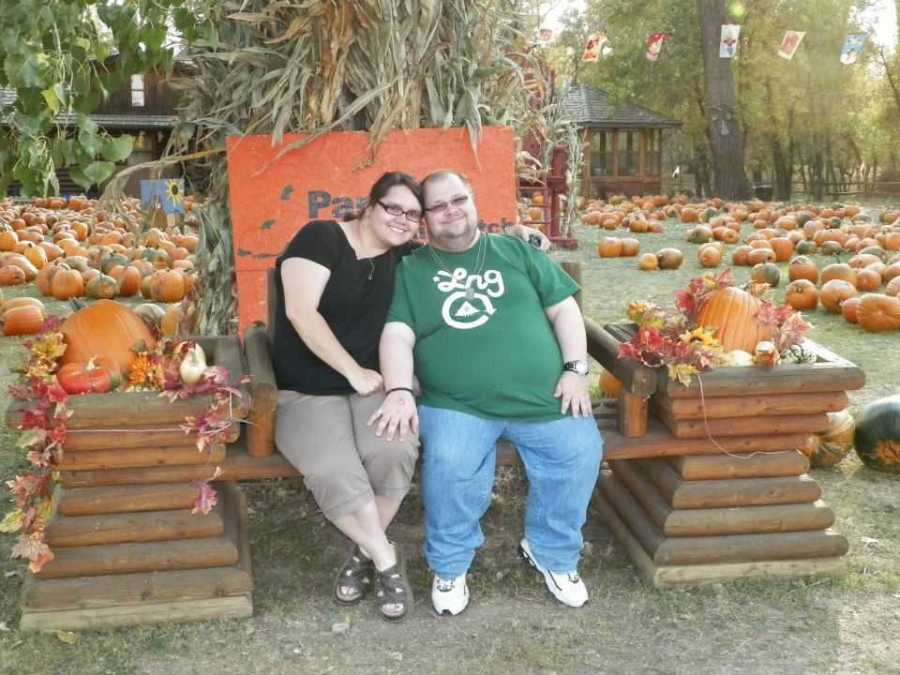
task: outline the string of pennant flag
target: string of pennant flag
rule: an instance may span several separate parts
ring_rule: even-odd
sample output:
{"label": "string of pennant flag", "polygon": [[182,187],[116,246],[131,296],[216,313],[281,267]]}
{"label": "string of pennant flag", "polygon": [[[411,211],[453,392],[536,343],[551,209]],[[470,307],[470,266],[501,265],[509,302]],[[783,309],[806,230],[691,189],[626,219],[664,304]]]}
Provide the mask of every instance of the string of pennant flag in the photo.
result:
{"label": "string of pennant flag", "polygon": [[[603,32],[598,32],[588,37],[581,59],[584,62],[595,62],[613,53],[608,35]],[[721,26],[719,53],[720,58],[733,58],[737,55],[741,25],[736,24],[726,24]],[[865,33],[847,35],[843,44],[840,55],[840,63],[847,65],[855,64],[869,36]],[[785,34],[777,51],[777,55],[787,60],[792,60],[807,32],[788,30]],[[654,32],[647,35],[645,55],[648,60],[654,62],[659,58],[665,43],[673,38],[670,33]],[[550,31],[541,31],[541,41],[547,43],[551,38]]]}

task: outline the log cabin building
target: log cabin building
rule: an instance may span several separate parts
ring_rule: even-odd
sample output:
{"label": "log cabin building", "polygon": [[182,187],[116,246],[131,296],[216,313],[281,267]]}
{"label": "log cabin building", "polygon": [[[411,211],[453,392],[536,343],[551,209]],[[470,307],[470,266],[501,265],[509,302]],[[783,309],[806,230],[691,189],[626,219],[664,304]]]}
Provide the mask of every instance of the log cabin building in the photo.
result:
{"label": "log cabin building", "polygon": [[661,193],[663,130],[681,128],[681,123],[634,103],[613,101],[608,93],[595,87],[581,84],[573,86],[563,94],[560,103],[564,117],[573,122],[584,131],[584,153],[582,183],[582,193],[589,198],[603,198],[613,194],[637,195]]}

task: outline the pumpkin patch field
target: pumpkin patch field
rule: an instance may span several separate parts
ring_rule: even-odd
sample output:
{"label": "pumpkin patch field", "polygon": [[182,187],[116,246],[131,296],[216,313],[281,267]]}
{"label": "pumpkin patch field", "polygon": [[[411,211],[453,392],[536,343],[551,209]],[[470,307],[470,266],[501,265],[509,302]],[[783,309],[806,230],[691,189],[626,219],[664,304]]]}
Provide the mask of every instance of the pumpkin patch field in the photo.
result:
{"label": "pumpkin patch field", "polygon": [[[752,206],[736,230],[714,219],[727,217],[722,205],[703,203],[677,210],[659,206],[663,216],[631,227],[623,222],[643,205],[620,217],[604,212],[572,227],[579,249],[550,253],[555,260],[581,262],[584,313],[600,325],[625,320],[628,304],[637,301],[671,305],[675,291],[702,274],[731,268],[736,283],[768,283],[776,306],[791,298],[813,326],[809,337],[866,371],[866,387],[850,393],[850,408],[821,440],[822,467],[811,469],[837,519],[835,528],[850,541],[846,576],[800,580],[756,580],[664,591],[649,588],[596,512],[589,513],[580,571],[591,593],[591,601],[579,611],[555,606],[540,578],[517,558],[527,483],[520,468],[501,467],[489,510],[481,523],[486,539],[467,578],[473,601],[467,612],[448,621],[430,612],[430,575],[423,560],[423,509],[417,480],[388,533],[404,551],[416,599],[412,614],[401,625],[386,625],[366,602],[347,609],[330,601],[334,572],[348,554],[343,538],[325,521],[299,479],[249,482],[240,486],[248,501],[254,584],[254,617],[243,620],[146,627],[95,634],[28,634],[16,632],[22,563],[9,559],[12,537],[0,538],[0,671],[85,673],[302,672],[380,673],[525,672],[691,672],[756,673],[895,672],[900,659],[896,628],[900,618],[900,475],[868,467],[854,452],[844,453],[857,421],[870,403],[868,432],[859,438],[873,456],[897,401],[882,402],[900,389],[900,330],[890,328],[891,303],[864,309],[884,315],[872,324],[889,328],[869,331],[858,322],[866,296],[891,297],[884,275],[895,252],[850,251],[823,235],[814,249],[781,234],[778,219],[806,208],[784,213],[774,204],[770,247],[757,242]],[[141,256],[102,263],[122,251],[111,247],[93,277],[109,276],[121,291],[125,270],[142,258],[155,267],[132,295],[115,297],[135,309],[151,301],[158,309],[176,307],[144,287],[148,276],[181,269],[146,251],[167,249],[145,236]],[[42,302],[17,301],[6,309],[25,325],[42,314],[69,311],[69,300],[56,300],[39,292],[35,283],[3,288],[5,300],[28,295]],[[13,384],[23,356],[20,337],[0,338],[0,385]],[[8,480],[25,467],[12,433],[0,430],[0,478]],[[894,205],[862,208],[847,218],[847,205],[810,205],[819,210],[845,208],[838,227],[852,228],[854,219],[866,218],[882,232],[882,213],[897,211]],[[94,387],[91,372],[71,373],[83,387]],[[858,299],[855,323],[844,316],[849,301]],[[880,282],[869,274],[860,274],[874,265]]]}

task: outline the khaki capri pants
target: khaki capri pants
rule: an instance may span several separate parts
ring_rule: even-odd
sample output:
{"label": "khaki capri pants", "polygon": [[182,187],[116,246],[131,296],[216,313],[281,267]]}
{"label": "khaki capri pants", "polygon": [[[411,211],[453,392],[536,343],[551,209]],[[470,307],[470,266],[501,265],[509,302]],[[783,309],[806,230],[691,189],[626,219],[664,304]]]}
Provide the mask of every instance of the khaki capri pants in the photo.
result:
{"label": "khaki capri pants", "polygon": [[302,474],[306,487],[310,490],[323,513],[330,520],[355,512],[378,495],[400,500],[409,492],[418,453],[418,438],[409,434],[402,440],[388,441],[375,435],[374,428],[365,424],[385,398],[382,392],[362,397],[358,394],[321,396],[280,389],[276,421],[276,445],[285,458]]}

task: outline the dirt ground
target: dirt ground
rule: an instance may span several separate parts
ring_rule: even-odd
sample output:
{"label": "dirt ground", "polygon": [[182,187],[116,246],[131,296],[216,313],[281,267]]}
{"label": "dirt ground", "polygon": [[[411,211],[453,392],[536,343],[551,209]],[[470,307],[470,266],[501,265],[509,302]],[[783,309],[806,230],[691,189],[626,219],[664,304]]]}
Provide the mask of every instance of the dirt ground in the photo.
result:
{"label": "dirt ground", "polygon": [[[851,541],[846,574],[838,578],[741,582],[661,592],[646,586],[596,513],[588,519],[582,573],[591,592],[590,604],[579,610],[564,609],[551,598],[539,577],[515,556],[521,531],[524,482],[516,469],[500,469],[491,510],[482,522],[487,539],[469,578],[473,601],[465,614],[451,619],[434,616],[428,596],[429,577],[422,560],[422,508],[417,492],[408,498],[390,532],[407,554],[417,601],[410,617],[397,626],[381,620],[370,602],[346,610],[330,601],[334,573],[348,550],[340,535],[324,521],[297,479],[243,484],[250,509],[255,614],[252,619],[124,629],[102,633],[34,635],[17,631],[22,565],[8,558],[12,537],[0,537],[0,673],[145,673],[149,674],[238,673],[523,673],[560,674],[633,673],[863,674],[900,672],[900,476],[875,473],[850,456],[837,468],[812,473],[823,485],[825,499],[837,514],[837,528]],[[692,249],[682,241],[678,225],[664,235],[640,235],[644,252],[675,243],[686,249],[685,264],[679,272],[644,274],[634,271],[634,260],[599,260],[594,254],[597,231],[580,229],[581,250],[557,256],[584,261],[585,313],[602,323],[621,318],[628,300],[642,298],[669,301],[671,291],[699,272]],[[873,336],[819,311],[810,317],[816,327],[813,338],[862,366],[870,377],[865,389],[852,395],[854,407],[897,390],[900,379],[898,336]],[[9,432],[0,437],[0,476],[6,481],[22,465]],[[0,353],[0,387],[11,383],[16,347],[3,340]]]}

